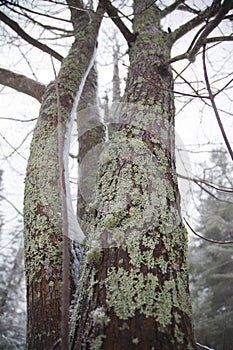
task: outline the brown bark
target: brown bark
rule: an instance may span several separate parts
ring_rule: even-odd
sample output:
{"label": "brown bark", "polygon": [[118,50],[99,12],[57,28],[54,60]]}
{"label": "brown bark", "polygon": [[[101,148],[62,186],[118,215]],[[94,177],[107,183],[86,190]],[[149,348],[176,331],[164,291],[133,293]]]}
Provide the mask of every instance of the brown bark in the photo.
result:
{"label": "brown bark", "polygon": [[[64,145],[67,125],[71,123],[71,114],[73,107],[76,93],[80,88],[80,94],[95,49],[97,36],[103,13],[102,7],[98,7],[97,14],[93,14],[91,24],[87,12],[80,22],[84,29],[77,30],[74,42],[67,57],[63,61],[56,83],[52,82],[46,90],[31,145],[31,150],[25,182],[24,216],[25,238],[25,263],[27,294],[27,349],[37,349],[50,350],[61,336],[61,326],[62,258],[63,244],[61,196],[62,190],[59,174],[58,147],[58,138],[57,134],[58,120],[58,107],[64,135],[62,140]],[[56,84],[58,86],[59,98],[59,107],[57,103]],[[78,17],[80,12],[76,11],[72,15]]]}
{"label": "brown bark", "polygon": [[101,157],[98,170],[97,189],[94,207],[96,211],[88,228],[94,243],[89,242],[80,282],[80,293],[76,313],[73,324],[73,338],[72,349],[105,349],[124,350],[129,349],[184,350],[196,348],[191,323],[191,309],[188,286],[188,275],[186,261],[187,235],[180,218],[179,198],[174,161],[174,122],[173,83],[171,72],[166,63],[169,59],[171,46],[170,35],[160,30],[160,12],[155,5],[151,7],[151,2],[135,0],[134,32],[139,35],[129,51],[130,65],[125,98],[127,102],[121,116],[115,121],[114,132]]}
{"label": "brown bark", "polygon": [[42,98],[46,87],[42,84],[23,75],[15,73],[11,71],[1,68],[0,69],[0,84],[7,86],[14,89],[18,91],[26,94],[36,99],[40,102],[42,102]]}

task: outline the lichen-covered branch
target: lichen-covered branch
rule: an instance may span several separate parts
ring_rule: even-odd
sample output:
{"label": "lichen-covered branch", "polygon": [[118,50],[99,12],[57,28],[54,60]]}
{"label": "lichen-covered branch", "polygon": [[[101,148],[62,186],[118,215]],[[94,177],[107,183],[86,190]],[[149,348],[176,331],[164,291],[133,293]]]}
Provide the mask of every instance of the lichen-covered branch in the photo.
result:
{"label": "lichen-covered branch", "polygon": [[11,71],[6,69],[0,68],[0,84],[7,86],[16,90],[16,91],[24,93],[36,99],[40,102],[42,101],[42,98],[46,88],[45,85],[42,84],[36,81],[25,76]]}

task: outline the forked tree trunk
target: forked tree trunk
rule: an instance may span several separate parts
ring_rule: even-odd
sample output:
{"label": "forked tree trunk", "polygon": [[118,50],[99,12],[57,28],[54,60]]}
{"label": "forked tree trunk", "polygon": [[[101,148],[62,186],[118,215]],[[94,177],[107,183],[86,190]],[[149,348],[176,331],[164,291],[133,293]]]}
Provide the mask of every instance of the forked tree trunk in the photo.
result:
{"label": "forked tree trunk", "polygon": [[[61,306],[62,268],[62,249],[63,241],[62,228],[61,183],[58,156],[58,108],[61,117],[62,139],[62,149],[67,141],[65,137],[71,124],[72,109],[79,98],[93,57],[96,45],[96,40],[103,13],[101,6],[97,10],[98,14],[93,14],[92,21],[85,11],[80,10],[82,4],[77,1],[69,0],[67,4],[71,5],[72,21],[74,26],[75,40],[68,55],[64,60],[57,78],[60,105],[57,104],[56,84],[54,82],[49,85],[45,93],[42,103],[38,120],[33,137],[25,184],[24,216],[25,234],[25,264],[27,295],[27,349],[38,349],[49,350],[61,335]],[[78,232],[69,232],[74,235]]]}
{"label": "forked tree trunk", "polygon": [[154,350],[184,350],[196,348],[191,325],[191,308],[188,284],[188,276],[186,259],[187,247],[187,233],[181,221],[176,171],[174,163],[174,120],[173,81],[170,69],[166,63],[170,56],[170,34],[163,32],[160,27],[159,13],[155,5],[148,1],[148,10],[145,1],[135,0],[134,32],[138,33],[136,41],[130,49],[130,66],[127,83],[125,99],[126,103],[114,107],[111,118],[113,132],[100,157],[98,171],[96,198],[90,206],[90,223],[88,229],[89,234],[85,258],[80,281],[80,289],[72,326],[72,349],[103,349],[124,350],[129,349]]}

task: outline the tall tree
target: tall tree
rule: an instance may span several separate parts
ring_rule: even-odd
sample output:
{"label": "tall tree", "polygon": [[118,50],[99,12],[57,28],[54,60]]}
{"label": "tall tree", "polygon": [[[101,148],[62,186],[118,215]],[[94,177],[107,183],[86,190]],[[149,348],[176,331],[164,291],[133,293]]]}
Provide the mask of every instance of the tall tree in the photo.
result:
{"label": "tall tree", "polygon": [[[45,2],[45,12],[41,12],[42,7],[28,8],[13,1],[4,1],[0,20],[25,41],[50,55],[62,63],[55,80],[46,87],[26,77],[3,69],[0,78],[2,84],[30,95],[42,103],[30,150],[25,186],[24,216],[25,220],[25,253],[28,315],[27,349],[49,349],[58,343],[61,334],[61,348],[68,349],[68,328],[67,291],[68,237],[77,240],[82,240],[82,231],[72,215],[70,203],[66,201],[68,195],[66,162],[68,133],[88,74],[92,65],[98,31],[104,12],[107,12],[126,40],[130,61],[124,103],[111,109],[109,132],[110,138],[100,155],[97,174],[95,199],[87,205],[81,200],[81,218],[85,218],[86,232],[85,253],[71,332],[72,348],[113,349],[195,349],[195,344],[191,324],[191,312],[186,261],[187,233],[181,221],[174,155],[174,107],[173,80],[170,64],[184,58],[193,63],[197,54],[203,47],[203,60],[205,64],[206,45],[210,42],[232,40],[232,37],[208,37],[224,19],[232,19],[228,12],[233,8],[230,1],[214,1],[209,5],[198,10],[188,2],[177,0],[168,5],[149,1],[135,0],[133,6],[133,32],[125,26],[121,6],[115,8],[110,1],[100,0],[95,12],[88,2],[68,0],[55,5],[65,6],[71,15],[72,30],[48,24],[39,23],[36,16],[42,15],[53,20],[57,19],[56,9],[47,14],[46,7],[51,1]],[[54,33],[75,37],[69,53],[64,59],[59,53],[29,35],[9,15],[25,15],[30,22]],[[162,28],[162,21],[177,10],[188,12],[192,18],[173,31]],[[183,54],[172,58],[170,53],[176,41],[200,25],[191,41],[189,49]],[[82,132],[78,135],[82,151],[89,151],[94,137]],[[204,63],[205,75],[209,99],[216,111],[215,98],[210,88],[206,67]],[[230,154],[231,149],[218,115],[216,116]],[[103,127],[95,128],[99,139],[103,139]],[[80,153],[79,160],[82,164],[84,155]],[[79,128],[83,123],[83,119],[78,121]],[[95,121],[99,125],[98,112]]]}
{"label": "tall tree", "polygon": [[[62,340],[68,336],[68,329],[61,329],[61,318],[67,317],[67,308],[66,314],[61,315],[62,303],[67,296],[63,294],[62,299],[62,255],[65,260],[63,245],[67,238],[64,233],[61,214],[66,215],[65,210],[69,213],[69,208],[64,207],[61,200],[67,192],[66,183],[67,169],[63,162],[64,144],[69,137],[70,127],[87,76],[94,62],[93,57],[96,47],[97,36],[103,13],[101,5],[97,8],[96,13],[91,14],[83,10],[81,2],[69,0],[67,3],[70,10],[75,39],[67,56],[63,61],[57,79],[46,88],[43,99],[38,120],[31,145],[31,151],[28,163],[25,187],[24,217],[25,231],[25,262],[27,289],[28,330],[27,349],[50,349],[59,338],[62,330]],[[78,226],[73,227],[74,221],[69,224],[69,237],[81,239],[81,232]]]}
{"label": "tall tree", "polygon": [[232,305],[233,307],[233,299],[231,287],[232,269],[232,244],[227,244],[227,241],[233,241],[232,221],[233,203],[233,185],[231,176],[233,169],[224,150],[219,149],[212,152],[210,161],[205,167],[205,175],[206,179],[210,184],[214,184],[214,187],[208,187],[208,192],[204,192],[201,197],[199,206],[200,216],[197,231],[207,239],[214,240],[220,244],[200,239],[195,239],[194,244],[190,248],[190,260],[191,282],[193,298],[193,304],[196,338],[202,343],[216,349],[230,349],[233,340],[232,325],[230,321],[233,316]]}

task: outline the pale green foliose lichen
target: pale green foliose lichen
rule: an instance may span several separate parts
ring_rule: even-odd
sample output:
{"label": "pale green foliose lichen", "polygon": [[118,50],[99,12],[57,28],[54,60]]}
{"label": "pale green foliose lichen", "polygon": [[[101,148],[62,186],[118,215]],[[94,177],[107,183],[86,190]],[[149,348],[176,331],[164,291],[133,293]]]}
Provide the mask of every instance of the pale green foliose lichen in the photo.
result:
{"label": "pale green foliose lichen", "polygon": [[90,346],[90,350],[101,350],[102,344],[105,337],[104,335],[100,335],[96,337],[92,342]]}
{"label": "pale green foliose lichen", "polygon": [[94,325],[98,325],[102,327],[107,325],[110,321],[110,319],[106,314],[106,312],[104,308],[103,307],[99,307],[93,311],[93,317]]}

